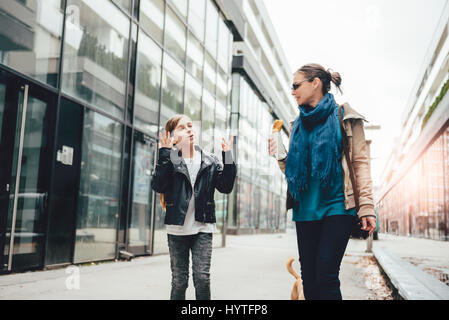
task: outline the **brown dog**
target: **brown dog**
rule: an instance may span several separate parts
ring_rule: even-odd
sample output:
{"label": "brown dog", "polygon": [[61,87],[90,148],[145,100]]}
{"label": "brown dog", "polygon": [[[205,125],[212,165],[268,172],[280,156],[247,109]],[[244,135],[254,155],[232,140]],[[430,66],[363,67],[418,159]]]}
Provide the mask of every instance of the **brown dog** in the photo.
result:
{"label": "brown dog", "polygon": [[305,300],[304,294],[303,291],[302,278],[298,275],[294,269],[293,270],[292,264],[295,259],[296,258],[290,257],[287,262],[286,267],[287,265],[287,270],[294,276],[296,280],[293,287],[291,294],[291,300]]}

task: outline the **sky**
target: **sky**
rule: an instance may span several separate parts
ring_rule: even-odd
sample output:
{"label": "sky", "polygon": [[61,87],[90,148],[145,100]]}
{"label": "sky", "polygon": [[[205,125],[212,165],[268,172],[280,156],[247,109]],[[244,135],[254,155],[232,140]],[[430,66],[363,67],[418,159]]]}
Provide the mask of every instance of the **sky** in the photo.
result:
{"label": "sky", "polygon": [[401,118],[417,78],[442,11],[447,0],[275,0],[263,0],[289,65],[292,73],[307,63],[318,63],[341,74],[343,95],[333,90],[337,103],[347,102],[370,122],[365,125],[381,125],[381,130],[366,130],[367,139],[371,139],[372,176],[375,187],[380,183],[380,176],[393,145],[393,138],[400,135]]}

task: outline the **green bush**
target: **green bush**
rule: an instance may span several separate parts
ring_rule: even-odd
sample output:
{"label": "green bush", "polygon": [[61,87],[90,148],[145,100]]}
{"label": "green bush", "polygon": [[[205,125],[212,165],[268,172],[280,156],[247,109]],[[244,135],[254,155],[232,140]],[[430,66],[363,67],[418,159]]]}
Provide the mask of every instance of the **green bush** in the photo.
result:
{"label": "green bush", "polygon": [[443,86],[438,96],[435,100],[433,104],[432,104],[424,117],[422,125],[422,130],[423,130],[426,124],[437,107],[445,95],[449,88],[449,79],[448,79]]}

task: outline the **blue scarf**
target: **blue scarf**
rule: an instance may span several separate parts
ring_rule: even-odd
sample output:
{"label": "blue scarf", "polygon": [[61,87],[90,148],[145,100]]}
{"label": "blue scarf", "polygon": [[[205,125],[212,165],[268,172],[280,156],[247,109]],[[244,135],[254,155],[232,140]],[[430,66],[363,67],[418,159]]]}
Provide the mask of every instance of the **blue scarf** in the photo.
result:
{"label": "blue scarf", "polygon": [[[341,172],[341,167],[339,163],[341,156],[338,151],[337,140],[338,121],[334,115],[337,105],[332,94],[327,93],[320,101],[315,108],[303,105],[299,106],[300,111],[300,115],[295,121],[292,129],[292,133],[286,165],[285,173],[287,180],[289,191],[295,200],[299,200],[299,195],[307,189],[311,178],[318,178],[322,189],[331,186],[336,173]],[[309,145],[309,139],[313,143]]]}

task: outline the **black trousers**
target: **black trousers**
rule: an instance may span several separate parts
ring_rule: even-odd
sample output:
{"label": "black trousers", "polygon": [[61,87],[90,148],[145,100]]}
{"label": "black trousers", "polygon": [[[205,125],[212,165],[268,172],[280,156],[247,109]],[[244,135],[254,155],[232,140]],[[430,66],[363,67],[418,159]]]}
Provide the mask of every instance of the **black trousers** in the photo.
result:
{"label": "black trousers", "polygon": [[340,288],[339,274],[341,262],[348,243],[353,225],[356,221],[356,217],[348,215],[335,215],[316,221],[296,222],[296,228],[299,256],[304,293],[306,300],[342,300]]}

